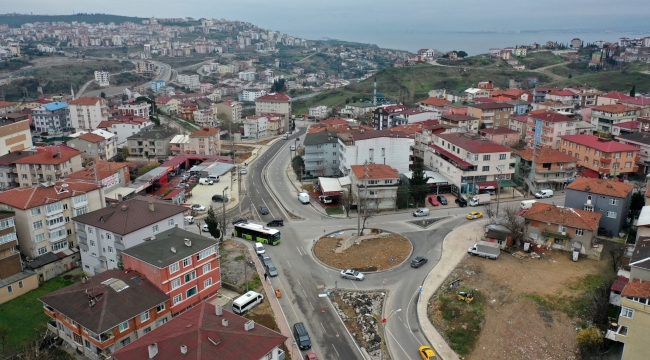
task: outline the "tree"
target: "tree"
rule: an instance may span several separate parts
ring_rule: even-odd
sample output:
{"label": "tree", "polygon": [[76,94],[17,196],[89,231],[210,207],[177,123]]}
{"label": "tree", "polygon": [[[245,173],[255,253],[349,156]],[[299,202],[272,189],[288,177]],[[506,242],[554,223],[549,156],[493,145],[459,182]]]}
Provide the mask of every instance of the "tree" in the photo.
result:
{"label": "tree", "polygon": [[641,211],[641,210],[645,205],[645,198],[643,193],[640,192],[636,192],[632,194],[630,206],[630,215],[632,219],[638,217]]}
{"label": "tree", "polygon": [[636,95],[635,85],[633,85],[631,91],[630,89],[630,94],[628,94],[632,97],[635,97]]}
{"label": "tree", "polygon": [[104,93],[103,90],[100,94],[100,97],[105,99],[106,97],[105,91]]}
{"label": "tree", "polygon": [[352,193],[351,195],[350,191],[345,190],[341,196],[341,202],[343,206],[343,210],[345,211],[346,217],[349,216],[349,212],[352,205],[354,199]]}
{"label": "tree", "polygon": [[456,54],[457,52],[457,57],[462,58],[466,57],[469,55],[464,51],[457,51]]}
{"label": "tree", "polygon": [[378,213],[378,203],[373,198],[369,198],[366,193],[363,196],[357,195],[357,210],[361,213],[359,214],[361,221],[360,237],[364,234],[364,232],[367,220],[368,220]]}
{"label": "tree", "polygon": [[427,193],[428,195],[429,189],[427,183],[429,178],[424,175],[423,159],[416,158],[413,165],[413,170],[411,179],[409,181],[409,190],[412,197],[414,201],[415,207],[425,204]]}
{"label": "tree", "polygon": [[207,226],[209,234],[216,239],[222,238],[220,239],[223,240],[222,236],[222,232],[220,231],[221,225],[220,220],[221,216],[218,216],[217,211],[215,210],[213,205],[210,205],[208,210],[207,215],[204,221]]}
{"label": "tree", "polygon": [[304,161],[302,157],[300,156],[295,156],[292,160],[292,167],[294,171],[295,175],[301,178],[304,170]]}
{"label": "tree", "polygon": [[411,194],[410,194],[408,186],[404,185],[399,185],[396,194],[396,205],[398,209],[402,209],[410,207],[409,206],[409,202],[411,198]]}
{"label": "tree", "polygon": [[126,159],[130,156],[130,152],[128,147],[127,146],[123,146],[121,150],[122,156]]}
{"label": "tree", "polygon": [[570,73],[568,76],[569,80],[570,79],[572,78],[572,74]]}
{"label": "tree", "polygon": [[578,332],[576,336],[576,340],[580,351],[584,358],[595,355],[599,353],[604,341],[602,333],[600,330],[594,327],[589,327]]}

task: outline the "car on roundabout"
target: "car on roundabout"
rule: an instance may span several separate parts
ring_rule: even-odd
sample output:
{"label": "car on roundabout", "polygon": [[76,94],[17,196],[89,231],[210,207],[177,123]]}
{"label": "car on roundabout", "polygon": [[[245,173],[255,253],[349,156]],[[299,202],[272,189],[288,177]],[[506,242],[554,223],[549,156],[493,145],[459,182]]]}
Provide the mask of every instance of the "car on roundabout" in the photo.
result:
{"label": "car on roundabout", "polygon": [[466,215],[466,218],[469,220],[477,219],[483,217],[483,214],[480,212],[473,211]]}
{"label": "car on roundabout", "polygon": [[418,268],[422,266],[428,262],[428,259],[424,257],[420,256],[416,257],[411,261],[411,267],[416,268]]}
{"label": "car on roundabout", "polygon": [[361,281],[365,280],[364,279],[364,274],[358,271],[351,269],[347,269],[345,270],[341,270],[340,274],[342,278],[347,279]]}
{"label": "car on roundabout", "polygon": [[420,346],[418,350],[419,353],[423,360],[433,360],[437,359],[437,358],[434,351],[428,346]]}

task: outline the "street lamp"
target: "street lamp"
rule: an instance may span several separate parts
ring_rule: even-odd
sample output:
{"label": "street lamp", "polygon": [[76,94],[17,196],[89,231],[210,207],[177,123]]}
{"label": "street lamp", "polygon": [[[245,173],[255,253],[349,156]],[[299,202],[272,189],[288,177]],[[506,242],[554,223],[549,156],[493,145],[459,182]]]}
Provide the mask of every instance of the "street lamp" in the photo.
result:
{"label": "street lamp", "polygon": [[224,234],[226,226],[226,216],[225,205],[226,201],[225,192],[230,188],[227,186],[223,189],[222,194],[222,209],[223,215],[222,213],[223,219],[223,223],[222,221],[223,227],[221,230],[221,243],[223,243]]}
{"label": "street lamp", "polygon": [[366,313],[365,316],[373,317],[376,320],[381,324],[381,330],[382,334],[381,337],[380,358],[381,360],[385,359],[383,355],[385,351],[385,325],[390,318],[398,312],[399,312],[403,309],[397,309],[395,310],[394,310],[385,318],[380,319],[378,315],[374,314],[375,313],[371,314]]}

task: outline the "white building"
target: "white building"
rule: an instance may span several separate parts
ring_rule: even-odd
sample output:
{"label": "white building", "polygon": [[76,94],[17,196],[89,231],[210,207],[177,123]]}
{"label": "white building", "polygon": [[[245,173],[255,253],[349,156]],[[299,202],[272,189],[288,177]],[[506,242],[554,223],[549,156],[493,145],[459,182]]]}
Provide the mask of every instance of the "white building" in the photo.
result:
{"label": "white building", "polygon": [[151,107],[149,103],[145,101],[135,101],[137,102],[128,103],[118,106],[118,110],[121,116],[126,116],[141,117],[148,120],[150,119],[150,107]]}
{"label": "white building", "polygon": [[136,134],[140,132],[152,129],[154,126],[153,122],[144,118],[123,116],[114,119],[119,119],[120,121],[111,120],[101,123],[97,128],[111,132],[117,136],[116,140],[118,145],[119,146],[126,143],[128,137]]}
{"label": "white building", "polygon": [[194,122],[201,127],[214,127],[218,126],[219,122],[217,118],[217,109],[218,108],[214,107],[210,109],[198,110],[194,111],[193,114]]}
{"label": "white building", "polygon": [[256,88],[252,88],[250,89],[243,89],[242,94],[242,100],[246,102],[254,102],[257,98],[266,94],[266,91],[262,89]]}
{"label": "white building", "polygon": [[71,127],[78,131],[93,131],[103,121],[108,120],[108,101],[102,98],[91,97],[89,98],[81,98],[74,100],[69,103]]}
{"label": "white building", "polygon": [[326,106],[327,105],[314,105],[309,107],[309,116],[321,119],[326,118],[331,108]]}
{"label": "white building", "polygon": [[200,79],[198,74],[193,75],[189,75],[179,74],[177,77],[176,82],[180,84],[193,90],[196,89],[200,89],[201,85],[200,84]]}
{"label": "white building", "polygon": [[100,86],[105,87],[110,85],[109,81],[110,79],[110,73],[106,71],[96,71],[94,72],[95,80]]}
{"label": "white building", "polygon": [[351,165],[361,165],[365,162],[371,163],[388,165],[396,169],[401,173],[408,171],[411,163],[412,149],[414,145],[414,137],[403,132],[387,130],[378,130],[362,131],[354,133],[343,133],[339,134],[340,165],[340,170],[344,176],[350,175]]}
{"label": "white building", "polygon": [[243,71],[238,73],[239,79],[246,81],[254,81],[256,77],[256,73],[252,71]]}
{"label": "white building", "polygon": [[244,137],[251,139],[256,139],[265,138],[267,135],[268,118],[265,116],[250,116],[243,122],[244,128]]}

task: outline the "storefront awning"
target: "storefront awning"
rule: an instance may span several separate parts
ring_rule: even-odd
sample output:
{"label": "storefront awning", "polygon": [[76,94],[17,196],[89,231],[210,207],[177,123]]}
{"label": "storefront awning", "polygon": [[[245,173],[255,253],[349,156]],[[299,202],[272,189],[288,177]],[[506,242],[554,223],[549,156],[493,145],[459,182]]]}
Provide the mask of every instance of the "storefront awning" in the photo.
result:
{"label": "storefront awning", "polygon": [[437,152],[443,155],[459,165],[465,167],[469,167],[474,165],[464,160],[463,160],[459,157],[448,151],[436,145],[431,145],[431,149],[432,148]]}
{"label": "storefront awning", "polygon": [[474,185],[478,186],[479,190],[494,190],[496,189],[498,185],[496,181],[487,181],[485,182],[478,182]]}
{"label": "storefront awning", "polygon": [[499,181],[499,185],[501,188],[510,187],[515,187],[517,186],[513,181],[509,180],[501,180]]}

